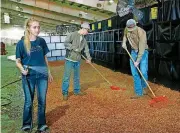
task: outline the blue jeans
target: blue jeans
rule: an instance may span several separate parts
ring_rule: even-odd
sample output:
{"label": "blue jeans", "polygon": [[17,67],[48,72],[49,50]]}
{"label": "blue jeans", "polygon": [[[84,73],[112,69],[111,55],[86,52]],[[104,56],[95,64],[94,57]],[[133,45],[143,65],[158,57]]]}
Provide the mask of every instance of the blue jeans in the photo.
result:
{"label": "blue jeans", "polygon": [[[46,125],[45,111],[46,107],[46,96],[48,85],[48,79],[46,78],[44,78],[43,79],[42,76],[35,75],[37,76],[29,77],[23,76],[22,78],[22,82],[25,98],[23,114],[23,127],[28,127],[32,128],[32,111],[35,88],[35,87],[37,88],[38,106],[38,128],[39,128],[44,125]],[[40,77],[42,77],[41,78],[37,78]]]}
{"label": "blue jeans", "polygon": [[[147,87],[146,83],[144,81],[141,77],[141,76],[138,71],[131,59],[130,58],[130,62],[131,72],[133,77],[134,83],[134,87],[136,95],[142,96],[143,94],[143,89]],[[145,79],[148,80],[148,52],[149,51],[145,50],[139,65],[140,67],[140,69]],[[139,52],[137,52],[134,50],[132,50],[131,53],[131,55],[134,60],[135,61],[136,61],[138,53]]]}
{"label": "blue jeans", "polygon": [[76,94],[80,92],[80,61],[76,62],[68,61],[70,60],[65,60],[65,64],[64,73],[62,87],[62,94],[64,95],[68,95],[69,83],[72,69],[74,72],[74,93],[76,93]]}

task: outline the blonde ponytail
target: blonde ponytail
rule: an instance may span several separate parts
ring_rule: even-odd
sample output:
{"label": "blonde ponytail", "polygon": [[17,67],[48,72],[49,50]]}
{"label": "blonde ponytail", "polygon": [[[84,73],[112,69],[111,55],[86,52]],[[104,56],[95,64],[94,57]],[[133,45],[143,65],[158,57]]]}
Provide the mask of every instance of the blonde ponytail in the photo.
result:
{"label": "blonde ponytail", "polygon": [[29,30],[28,32],[27,27],[25,31],[24,43],[27,53],[30,54],[31,45],[29,37]]}

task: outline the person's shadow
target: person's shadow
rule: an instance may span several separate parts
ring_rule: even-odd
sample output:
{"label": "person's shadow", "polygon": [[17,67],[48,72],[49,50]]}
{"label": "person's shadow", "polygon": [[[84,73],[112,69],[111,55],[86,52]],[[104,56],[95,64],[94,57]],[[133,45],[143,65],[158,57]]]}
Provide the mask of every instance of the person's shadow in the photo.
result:
{"label": "person's shadow", "polygon": [[93,82],[89,82],[87,83],[81,84],[81,91],[85,91],[90,87],[95,86],[96,88],[100,88],[100,84],[105,82],[107,82],[102,79],[99,80],[97,80]]}
{"label": "person's shadow", "polygon": [[64,105],[66,106],[59,106],[49,112],[48,111],[46,115],[47,123],[49,126],[54,125],[52,124],[59,120],[62,116],[64,116],[66,111],[69,107],[69,105]]}

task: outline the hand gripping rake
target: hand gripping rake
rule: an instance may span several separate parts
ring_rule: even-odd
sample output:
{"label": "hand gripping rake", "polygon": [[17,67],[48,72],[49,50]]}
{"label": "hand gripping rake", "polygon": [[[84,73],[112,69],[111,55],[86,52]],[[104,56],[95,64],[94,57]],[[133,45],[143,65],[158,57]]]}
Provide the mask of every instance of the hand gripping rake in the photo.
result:
{"label": "hand gripping rake", "polygon": [[[140,74],[143,79],[151,92],[153,96],[152,100],[149,101],[149,104],[152,105],[155,103],[163,101],[167,101],[168,100],[167,97],[163,96],[156,96],[154,92],[152,90],[148,83],[144,77],[142,73],[138,67],[136,67]],[[135,62],[127,49],[125,49],[129,56],[133,62],[134,63]]]}

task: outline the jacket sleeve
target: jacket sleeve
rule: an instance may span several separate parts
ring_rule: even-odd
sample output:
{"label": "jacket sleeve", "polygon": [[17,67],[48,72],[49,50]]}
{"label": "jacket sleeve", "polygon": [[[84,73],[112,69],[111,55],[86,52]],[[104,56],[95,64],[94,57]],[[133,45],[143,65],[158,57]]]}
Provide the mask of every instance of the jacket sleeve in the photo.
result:
{"label": "jacket sleeve", "polygon": [[85,41],[85,50],[84,51],[88,60],[91,60],[92,59],[89,52],[89,48],[86,40]]}
{"label": "jacket sleeve", "polygon": [[125,49],[127,49],[126,42],[127,42],[127,38],[124,34],[123,38],[122,47]]}
{"label": "jacket sleeve", "polygon": [[64,44],[65,48],[69,50],[72,50],[72,43],[73,39],[72,38],[72,34],[71,34],[67,35],[67,36],[64,42]]}
{"label": "jacket sleeve", "polygon": [[135,61],[140,62],[144,53],[146,44],[147,44],[147,40],[146,33],[144,30],[141,30],[138,32],[139,36],[139,50],[137,58],[137,60]]}

